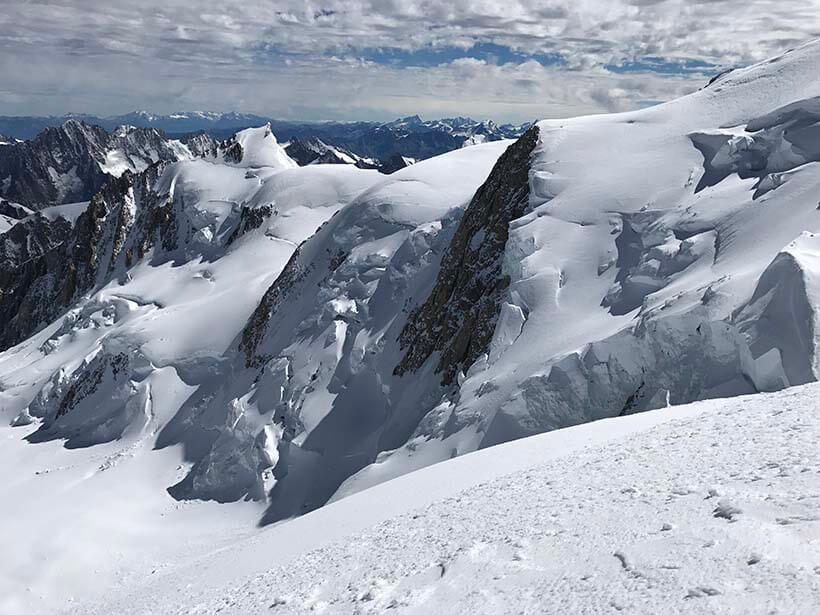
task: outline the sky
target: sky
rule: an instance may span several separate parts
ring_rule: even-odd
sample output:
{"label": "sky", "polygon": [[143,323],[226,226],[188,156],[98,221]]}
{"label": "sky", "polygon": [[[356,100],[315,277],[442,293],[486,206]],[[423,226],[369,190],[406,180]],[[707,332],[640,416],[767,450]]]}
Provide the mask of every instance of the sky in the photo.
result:
{"label": "sky", "polygon": [[160,114],[183,110],[238,111],[285,119],[318,120],[385,120],[416,113],[425,118],[461,115],[515,122],[639,108],[692,92],[721,70],[765,59],[812,37],[820,37],[820,0],[322,0],[225,0],[206,2],[191,0],[0,0],[0,115],[61,115],[69,112],[113,115],[141,109]]}

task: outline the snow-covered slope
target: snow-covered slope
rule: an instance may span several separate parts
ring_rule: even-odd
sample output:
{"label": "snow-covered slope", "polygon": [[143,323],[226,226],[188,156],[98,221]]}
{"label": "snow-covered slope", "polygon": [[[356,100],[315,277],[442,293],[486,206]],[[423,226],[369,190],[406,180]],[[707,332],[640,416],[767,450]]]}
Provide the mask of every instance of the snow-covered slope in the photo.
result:
{"label": "snow-covered slope", "polygon": [[[181,504],[165,491],[177,483],[176,498],[189,485],[197,495],[234,500],[245,494],[264,499],[277,453],[272,416],[247,412],[248,403],[273,404],[275,389],[266,390],[235,349],[246,322],[299,244],[330,219],[367,222],[383,216],[384,250],[394,249],[417,223],[423,225],[469,199],[502,148],[494,146],[455,153],[404,178],[344,165],[314,165],[298,168],[236,166],[209,159],[155,166],[135,179],[128,173],[98,194],[72,225],[62,217],[31,216],[32,230],[7,239],[0,284],[9,291],[2,303],[16,325],[5,329],[4,336],[34,334],[0,355],[0,409],[9,443],[2,472],[16,505],[1,513],[8,529],[23,510],[33,526],[61,528],[41,540],[28,533],[7,542],[9,568],[2,571],[5,612],[50,612],[69,595],[88,595],[128,575],[143,563],[167,561],[173,552],[202,548],[210,531],[223,538],[250,529],[263,515],[266,508],[250,503],[234,514],[211,505]],[[47,493],[59,494],[60,505],[39,505]],[[78,576],[64,575],[64,562],[77,561]],[[99,550],[87,551],[93,532],[99,532]],[[117,498],[117,505],[105,506],[107,498]],[[94,576],[84,575],[93,562]],[[235,391],[236,399],[219,397]]]}
{"label": "snow-covered slope", "polygon": [[[157,163],[108,181],[76,218],[29,216],[0,236],[0,408],[15,457],[0,472],[13,472],[19,511],[38,510],[38,525],[74,527],[80,537],[97,514],[64,519],[59,505],[39,507],[38,499],[60,487],[63,499],[76,507],[120,476],[135,483],[146,506],[117,507],[124,519],[103,531],[96,581],[109,583],[143,556],[167,562],[173,543],[138,551],[134,533],[168,539],[146,525],[177,508],[191,512],[177,544],[182,555],[201,544],[195,518],[221,509],[195,500],[260,502],[235,505],[264,524],[297,515],[416,469],[522,436],[707,398],[774,390],[817,380],[818,253],[820,249],[818,116],[820,41],[813,41],[768,62],[726,74],[691,96],[632,113],[539,122],[515,142],[494,141],[425,160],[387,176],[346,165],[295,166],[266,126],[241,132],[219,145],[204,139],[184,146],[199,160]],[[34,550],[16,542],[14,580],[5,595],[22,609],[49,608],[66,592],[54,569],[35,577],[41,557],[70,559],[81,544],[71,539]],[[243,526],[217,514],[217,535],[232,535]],[[63,442],[59,465],[45,464],[41,451]],[[81,582],[77,596],[95,591]],[[30,594],[19,580],[32,577]]]}
{"label": "snow-covered slope", "polygon": [[[731,73],[689,97],[640,112],[539,123],[503,154],[463,214],[405,219],[378,196],[355,202],[303,246],[265,296],[240,337],[240,368],[207,406],[229,403],[246,422],[227,431],[174,493],[180,497],[238,498],[247,488],[225,491],[235,453],[242,450],[244,468],[270,464],[271,473],[258,479],[271,501],[267,521],[321,505],[343,479],[336,498],[431,463],[518,437],[593,420],[702,399],[776,389],[815,380],[813,231],[820,230],[816,200],[820,172],[813,161],[814,99],[820,92],[816,74],[820,44],[813,42],[768,63]],[[453,172],[435,159],[419,164],[419,171],[438,166],[445,186]],[[404,186],[416,166],[396,174]],[[745,162],[746,151],[758,151],[754,164]],[[411,234],[396,234],[397,222]],[[789,275],[765,274],[772,267]],[[788,246],[805,232],[796,249]],[[253,476],[243,471],[243,486]]]}
{"label": "snow-covered slope", "polygon": [[[532,148],[526,192],[497,219],[494,199],[476,199],[466,212],[434,289],[402,334],[405,355],[398,370],[406,376],[432,365],[444,380],[458,380],[458,390],[421,421],[407,444],[385,454],[341,489],[346,493],[431,462],[512,438],[600,418],[699,399],[773,389],[814,380],[815,271],[810,255],[820,227],[817,199],[820,186],[816,136],[820,42],[814,41],[771,61],[728,74],[694,95],[638,112],[538,123],[538,138]],[[508,227],[510,237],[500,244],[495,238]],[[789,246],[806,231],[797,249]],[[710,145],[704,161],[704,134]],[[775,266],[779,274],[763,274]]]}
{"label": "snow-covered slope", "polygon": [[277,169],[295,168],[299,164],[292,160],[278,143],[271,130],[270,123],[262,127],[245,129],[239,132],[232,138],[221,144],[218,157],[223,163],[244,167],[265,167]]}
{"label": "snow-covered slope", "polygon": [[636,613],[815,613],[820,607],[820,501],[817,494],[820,385],[809,385],[778,393],[703,402],[573,427],[497,446],[409,474],[165,571],[149,575],[85,612],[133,614],[362,613]]}

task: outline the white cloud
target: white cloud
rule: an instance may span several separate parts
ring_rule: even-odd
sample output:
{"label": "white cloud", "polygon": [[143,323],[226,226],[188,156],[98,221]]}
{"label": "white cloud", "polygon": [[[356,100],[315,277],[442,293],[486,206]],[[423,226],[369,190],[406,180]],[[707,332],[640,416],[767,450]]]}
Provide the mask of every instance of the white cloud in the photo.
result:
{"label": "white cloud", "polygon": [[[102,5],[95,0],[47,2],[5,0],[0,20],[0,113],[60,113],[70,110],[115,114],[138,106],[161,112],[182,108],[236,109],[293,118],[346,117],[380,117],[419,112],[426,115],[457,113],[516,120],[629,108],[680,94],[702,85],[705,75],[613,74],[602,67],[651,57],[701,61],[721,66],[749,63],[780,52],[800,40],[820,34],[820,0],[553,0],[456,0],[446,3],[423,0],[306,0],[230,0],[197,4],[188,0],[111,0]],[[470,48],[474,42],[491,42],[528,54],[561,54],[563,66],[544,66],[534,61],[447,59],[433,68],[389,66],[362,60],[368,49],[387,47],[411,51],[445,47]]]}

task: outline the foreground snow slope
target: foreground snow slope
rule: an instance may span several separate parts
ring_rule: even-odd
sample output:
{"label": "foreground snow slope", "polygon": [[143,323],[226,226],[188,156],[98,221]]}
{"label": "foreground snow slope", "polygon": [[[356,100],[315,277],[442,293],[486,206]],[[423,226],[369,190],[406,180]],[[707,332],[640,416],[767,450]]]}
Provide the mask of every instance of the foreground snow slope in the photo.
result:
{"label": "foreground snow slope", "polygon": [[820,385],[813,384],[776,393],[701,402],[573,427],[496,446],[412,473],[267,530],[197,561],[151,577],[101,606],[78,609],[90,613],[223,613],[523,613],[816,613],[820,607],[820,450]]}

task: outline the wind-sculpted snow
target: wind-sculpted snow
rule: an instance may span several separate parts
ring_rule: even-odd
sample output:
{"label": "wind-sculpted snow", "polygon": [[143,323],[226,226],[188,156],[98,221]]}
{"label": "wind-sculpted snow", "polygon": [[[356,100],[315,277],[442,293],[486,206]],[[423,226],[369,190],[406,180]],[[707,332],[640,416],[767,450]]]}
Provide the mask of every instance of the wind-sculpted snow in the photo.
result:
{"label": "wind-sculpted snow", "polygon": [[[774,61],[733,71],[703,90],[682,99],[637,112],[538,123],[539,137],[529,168],[529,205],[520,217],[512,220],[502,259],[502,274],[510,279],[505,292],[495,300],[499,316],[491,344],[458,378],[457,392],[448,391],[421,421],[405,445],[385,452],[340,488],[336,498],[427,464],[524,435],[591,420],[700,399],[776,389],[814,379],[814,314],[811,284],[813,267],[805,257],[787,276],[763,275],[768,267],[782,272],[780,251],[802,233],[819,229],[820,172],[810,146],[819,84],[815,72],[820,43],[812,42]],[[695,135],[716,133],[722,140],[749,133],[769,156],[754,176],[738,173],[739,163],[721,176],[714,176]],[[762,191],[761,181],[785,169],[789,177],[774,190]],[[433,368],[443,356],[432,355],[421,369]]]}
{"label": "wind-sculpted snow", "polygon": [[[414,164],[387,176],[350,165],[318,164],[297,168],[266,127],[246,131],[220,144],[189,140],[192,160],[154,165],[110,181],[89,202],[18,219],[0,237],[0,314],[5,320],[0,357],[0,412],[13,427],[10,450],[41,460],[42,449],[62,460],[43,469],[67,477],[65,498],[85,497],[120,474],[136,479],[141,497],[180,521],[212,506],[181,500],[253,501],[226,507],[264,524],[303,513],[418,468],[526,435],[654,409],[667,414],[690,401],[775,390],[817,379],[816,332],[820,171],[816,137],[820,42],[811,42],[771,61],[722,75],[706,88],[679,100],[629,113],[539,122],[518,141],[476,145]],[[107,580],[117,573],[117,558],[109,552],[96,563]],[[83,521],[51,518],[39,508],[39,523],[68,529]],[[20,571],[36,569],[36,553],[17,549]],[[617,570],[634,570],[630,553],[613,548]],[[23,472],[8,484],[55,486]],[[737,506],[714,506],[721,523],[735,520]],[[692,599],[712,595],[713,585],[691,584]],[[78,554],[78,543],[68,539],[67,557]],[[195,525],[181,532],[177,545],[197,531]],[[54,572],[30,582],[41,590]],[[123,540],[120,529],[108,528],[113,541]]]}
{"label": "wind-sculpted snow", "polygon": [[402,442],[419,418],[418,408],[433,403],[429,388],[413,385],[404,391],[391,370],[399,355],[396,340],[406,317],[402,310],[429,286],[461,208],[507,144],[502,142],[447,154],[401,171],[367,190],[336,215],[294,253],[281,275],[265,294],[239,339],[237,362],[224,387],[205,388],[189,406],[184,421],[193,421],[196,415],[214,417],[219,435],[207,454],[198,461],[188,476],[171,491],[176,496],[233,499],[244,495],[268,497],[271,505],[265,520],[271,521],[322,505],[345,478],[374,459],[383,448]]}
{"label": "wind-sculpted snow", "polygon": [[705,133],[693,133],[690,138],[704,156],[704,173],[695,191],[717,184],[731,174],[736,172],[740,178],[758,178],[753,199],[779,187],[791,177],[794,170],[810,162],[820,162],[820,98],[812,98],[787,105],[762,117],[751,120],[746,126],[744,132],[720,131]]}

